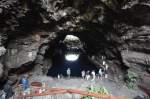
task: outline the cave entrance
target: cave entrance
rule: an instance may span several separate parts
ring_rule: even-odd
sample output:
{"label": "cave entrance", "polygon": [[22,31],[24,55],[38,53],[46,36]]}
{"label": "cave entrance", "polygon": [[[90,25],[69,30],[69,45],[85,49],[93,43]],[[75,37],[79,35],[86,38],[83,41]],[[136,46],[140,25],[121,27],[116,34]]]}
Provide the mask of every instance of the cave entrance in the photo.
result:
{"label": "cave entrance", "polygon": [[[83,46],[79,38],[72,35],[67,35],[63,41],[59,41],[56,48],[55,47],[55,51],[52,53],[54,54],[52,58],[52,66],[49,70],[47,75],[49,76],[56,77],[57,77],[59,73],[59,75],[67,76],[67,72],[66,74],[68,68],[70,68],[71,72],[71,76],[74,77],[80,77],[81,75],[81,71],[90,71],[95,70],[96,72],[98,71],[97,67],[93,64],[91,63],[93,62],[89,61],[87,53],[84,51]],[[68,59],[67,57],[68,55]],[[69,56],[70,55],[72,56]],[[76,56],[73,56],[74,55]]]}
{"label": "cave entrance", "polygon": [[58,56],[55,56],[54,60],[53,58],[53,65],[49,70],[47,75],[49,76],[56,77],[57,77],[58,73],[60,75],[67,76],[66,72],[67,68],[70,68],[71,70],[71,76],[76,77],[80,77],[81,75],[81,71],[89,71],[96,70],[94,71],[98,72],[98,70],[88,59],[86,55],[80,55],[80,58],[78,60],[71,62],[67,61],[64,59]]}

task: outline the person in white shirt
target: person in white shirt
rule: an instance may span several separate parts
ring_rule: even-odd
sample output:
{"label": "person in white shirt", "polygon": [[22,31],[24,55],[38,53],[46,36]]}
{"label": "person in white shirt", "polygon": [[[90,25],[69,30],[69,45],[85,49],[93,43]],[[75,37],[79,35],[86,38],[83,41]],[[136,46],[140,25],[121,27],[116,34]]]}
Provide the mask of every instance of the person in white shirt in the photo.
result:
{"label": "person in white shirt", "polygon": [[108,68],[109,68],[108,64],[105,64],[105,72],[104,77],[107,78],[108,78]]}
{"label": "person in white shirt", "polygon": [[105,64],[105,70],[108,70],[108,66],[109,68],[108,64]]}
{"label": "person in white shirt", "polygon": [[99,79],[103,80],[102,79],[103,73],[101,68],[100,67],[98,74],[99,72]]}
{"label": "person in white shirt", "polygon": [[85,70],[81,71],[81,75],[84,80],[85,76],[85,71],[83,71]]}
{"label": "person in white shirt", "polygon": [[87,71],[86,74],[86,80],[89,80],[90,78],[90,71]]}
{"label": "person in white shirt", "polygon": [[106,63],[104,60],[103,61],[102,65],[105,65]]}
{"label": "person in white shirt", "polygon": [[94,81],[96,77],[96,75],[94,70],[92,70],[91,74],[92,76],[92,80],[90,81]]}
{"label": "person in white shirt", "polygon": [[60,79],[60,75],[58,73],[57,78]]}
{"label": "person in white shirt", "polygon": [[67,75],[70,79],[71,72],[70,68],[68,68],[67,71]]}

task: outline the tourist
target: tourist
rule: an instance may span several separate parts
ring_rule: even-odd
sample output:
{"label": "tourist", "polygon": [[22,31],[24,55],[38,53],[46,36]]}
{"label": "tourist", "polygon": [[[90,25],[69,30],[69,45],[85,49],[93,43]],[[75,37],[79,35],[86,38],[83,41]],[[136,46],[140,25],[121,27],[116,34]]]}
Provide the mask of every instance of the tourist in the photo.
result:
{"label": "tourist", "polygon": [[105,72],[104,77],[107,78],[108,78],[108,66],[109,68],[108,64],[103,65],[105,66],[104,70]]}
{"label": "tourist", "polygon": [[60,75],[58,73],[57,78],[60,79]]}
{"label": "tourist", "polygon": [[23,76],[21,80],[21,84],[23,85],[23,89],[24,91],[29,88],[29,81],[27,77],[28,76]]}
{"label": "tourist", "polygon": [[2,90],[1,89],[0,95],[0,99],[6,99],[6,93]]}
{"label": "tourist", "polygon": [[100,77],[98,78],[102,80],[103,73],[101,68],[100,67],[98,74],[99,73],[98,77]]}
{"label": "tourist", "polygon": [[12,88],[11,81],[7,81],[7,82],[4,86],[3,90],[5,94],[5,96],[4,94],[5,99],[8,99],[13,96],[14,93]]}
{"label": "tourist", "polygon": [[85,70],[81,71],[81,75],[84,80],[85,76],[85,71],[83,71]]}
{"label": "tourist", "polygon": [[102,65],[105,66],[106,63],[103,59]]}
{"label": "tourist", "polygon": [[90,71],[87,71],[86,74],[86,80],[89,80],[90,78]]}
{"label": "tourist", "polygon": [[92,80],[90,81],[94,81],[96,77],[95,75],[96,75],[94,70],[93,69],[91,73],[92,77]]}
{"label": "tourist", "polygon": [[108,64],[105,64],[105,70],[108,70],[108,66],[109,68]]}
{"label": "tourist", "polygon": [[70,79],[71,72],[70,68],[68,68],[67,71],[67,75]]}
{"label": "tourist", "polygon": [[43,92],[46,91],[46,82],[42,82],[42,87],[43,89],[42,90]]}
{"label": "tourist", "polygon": [[107,70],[104,75],[105,78],[108,78],[108,75]]}

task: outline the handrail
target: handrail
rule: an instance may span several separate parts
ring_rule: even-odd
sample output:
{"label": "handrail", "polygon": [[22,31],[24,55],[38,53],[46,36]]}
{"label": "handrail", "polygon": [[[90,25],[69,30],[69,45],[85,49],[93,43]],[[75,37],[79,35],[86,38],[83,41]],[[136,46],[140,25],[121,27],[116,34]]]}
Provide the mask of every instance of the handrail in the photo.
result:
{"label": "handrail", "polygon": [[116,97],[107,95],[103,95],[98,93],[94,93],[86,91],[84,91],[76,89],[70,89],[56,88],[51,88],[46,91],[42,93],[36,93],[32,94],[22,95],[18,96],[19,99],[22,98],[28,97],[41,96],[51,95],[62,94],[68,93],[73,94],[79,94],[85,96],[90,96],[95,97],[99,99],[126,99],[123,97]]}

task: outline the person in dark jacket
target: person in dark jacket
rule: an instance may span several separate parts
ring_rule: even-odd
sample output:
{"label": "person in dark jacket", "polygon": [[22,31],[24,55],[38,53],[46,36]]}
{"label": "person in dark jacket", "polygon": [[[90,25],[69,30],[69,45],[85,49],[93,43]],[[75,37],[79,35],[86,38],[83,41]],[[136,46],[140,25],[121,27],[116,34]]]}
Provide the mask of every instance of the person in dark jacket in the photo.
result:
{"label": "person in dark jacket", "polygon": [[12,88],[11,81],[7,81],[5,85],[4,86],[3,90],[5,93],[6,94],[5,99],[8,99],[13,96],[14,93]]}

